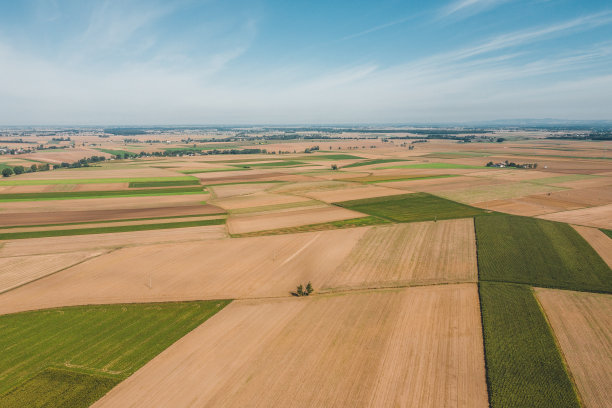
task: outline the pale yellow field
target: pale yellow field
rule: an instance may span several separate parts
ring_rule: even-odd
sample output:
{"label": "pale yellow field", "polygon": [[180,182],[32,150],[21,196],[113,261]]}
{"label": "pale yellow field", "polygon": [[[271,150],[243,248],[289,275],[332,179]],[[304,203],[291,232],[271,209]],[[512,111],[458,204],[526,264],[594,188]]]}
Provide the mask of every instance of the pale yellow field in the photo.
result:
{"label": "pale yellow field", "polygon": [[245,195],[222,198],[211,200],[209,202],[217,206],[227,210],[242,209],[242,208],[268,206],[272,205],[293,203],[306,201],[303,197],[293,196],[289,195],[273,194],[262,192],[264,193],[257,193]]}
{"label": "pale yellow field", "polygon": [[473,283],[360,293],[340,296],[321,296],[313,298],[258,301],[236,301],[166,350],[96,403],[94,407],[205,407],[297,406],[320,407],[382,407],[395,406],[418,407],[456,407],[475,408],[488,406],[477,289]]}
{"label": "pale yellow field", "polygon": [[0,293],[7,291],[32,281],[79,263],[86,259],[102,254],[102,251],[92,251],[88,252],[75,252],[45,255],[23,256],[0,258]]}
{"label": "pale yellow field", "polygon": [[277,183],[255,183],[253,184],[239,184],[225,185],[213,186],[209,188],[214,194],[215,198],[225,198],[263,192],[277,185]]}
{"label": "pale yellow field", "polygon": [[362,186],[358,184],[351,188],[341,188],[332,190],[312,191],[301,194],[304,196],[314,198],[314,199],[330,203],[352,200],[369,198],[402,194],[406,194],[407,191],[371,185]]}
{"label": "pale yellow field", "polygon": [[358,212],[334,206],[313,207],[310,207],[262,213],[251,214],[231,215],[228,220],[227,224],[230,233],[235,234],[247,233],[257,231],[264,231],[282,228],[293,227],[335,221],[358,218],[366,216],[366,215]]}
{"label": "pale yellow field", "polygon": [[376,227],[369,229],[358,242],[335,273],[328,278],[323,287],[337,288],[342,287],[373,287],[456,282],[477,282],[476,246],[473,219],[461,219],[435,222],[425,222]]}
{"label": "pale yellow field", "polygon": [[553,329],[573,378],[577,386],[581,400],[586,408],[609,408],[612,397],[612,295],[536,288],[537,297],[543,307]]}
{"label": "pale yellow field", "polygon": [[582,209],[553,213],[540,216],[537,218],[540,218],[574,224],[601,228],[612,229],[612,204]]}

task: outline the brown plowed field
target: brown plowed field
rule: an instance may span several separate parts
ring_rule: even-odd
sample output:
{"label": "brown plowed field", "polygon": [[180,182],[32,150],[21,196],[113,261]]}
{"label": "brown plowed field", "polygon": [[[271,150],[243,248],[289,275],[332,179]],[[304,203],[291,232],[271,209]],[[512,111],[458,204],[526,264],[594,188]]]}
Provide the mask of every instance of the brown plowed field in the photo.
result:
{"label": "brown plowed field", "polygon": [[612,204],[602,206],[575,210],[555,213],[539,216],[540,218],[568,223],[595,227],[600,228],[612,229]]}
{"label": "brown plowed field", "polygon": [[[70,305],[131,302],[283,296],[289,296],[299,282],[305,283],[310,280],[319,289],[350,252],[367,228],[355,228],[334,231],[235,239],[225,239],[132,247],[118,250],[0,296],[0,314],[12,311]],[[177,240],[186,236],[192,228],[182,228],[173,236]],[[12,246],[28,239],[6,244],[2,251],[9,251]],[[92,245],[100,245],[100,238],[92,240]],[[27,250],[36,245],[24,244],[23,248]],[[59,246],[62,237],[53,238]],[[163,232],[144,231],[151,235]],[[119,237],[108,243],[116,243]]]}
{"label": "brown plowed field", "polygon": [[147,407],[156,406],[179,407],[271,407],[307,406],[312,407],[451,407],[475,408],[488,406],[477,289],[475,284],[466,284],[359,293],[340,296],[320,296],[311,298],[261,301],[236,301],[166,350],[96,403],[94,407]]}
{"label": "brown plowed field", "polygon": [[342,287],[374,287],[447,282],[475,282],[478,278],[474,224],[472,219],[460,219],[435,222],[401,224],[389,226],[373,227],[366,232],[335,273],[329,276],[323,287],[337,288]]}
{"label": "brown plowed field", "polygon": [[612,400],[612,295],[535,288],[536,294],[546,313],[578,389],[582,401],[585,408],[609,408]]}
{"label": "brown plowed field", "polygon": [[91,252],[77,252],[45,255],[23,256],[0,258],[0,293],[4,292],[60,270],[102,253],[101,251],[95,251]]}
{"label": "brown plowed field", "polygon": [[299,208],[286,211],[267,212],[262,214],[230,216],[227,223],[230,233],[236,234],[299,226],[364,217],[366,215],[358,212],[334,206],[316,207]]}
{"label": "brown plowed field", "polygon": [[599,230],[599,229],[581,226],[573,225],[574,229],[579,232],[582,237],[588,242],[608,265],[612,269],[612,239]]}
{"label": "brown plowed field", "polygon": [[5,193],[30,193],[70,191],[98,191],[121,190],[127,190],[129,183],[101,183],[97,184],[94,183],[90,184],[62,184],[40,185],[31,185],[9,186],[0,186],[0,192]]}
{"label": "brown plowed field", "polygon": [[0,213],[0,226],[23,225],[34,225],[78,222],[85,222],[139,218],[166,217],[201,214],[203,215],[219,213],[223,213],[224,209],[211,205],[186,205],[184,206],[161,207],[145,208],[132,208],[105,210],[72,211],[18,213]]}
{"label": "brown plowed field", "polygon": [[224,225],[207,226],[128,232],[105,233],[99,234],[22,239],[11,241],[4,241],[0,249],[0,256],[4,257],[67,252],[140,245],[171,242],[182,242],[224,238],[227,234]]}

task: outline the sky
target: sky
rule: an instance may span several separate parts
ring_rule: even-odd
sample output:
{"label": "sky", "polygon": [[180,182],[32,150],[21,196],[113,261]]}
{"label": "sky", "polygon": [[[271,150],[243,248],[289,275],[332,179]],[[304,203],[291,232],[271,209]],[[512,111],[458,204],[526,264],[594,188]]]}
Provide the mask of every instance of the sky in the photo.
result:
{"label": "sky", "polygon": [[0,0],[0,125],[196,125],[219,124],[347,124],[454,123],[525,118],[550,118],[580,120],[612,120],[612,3],[608,0],[388,0],[371,1],[311,0],[178,0],[174,1],[140,0]]}

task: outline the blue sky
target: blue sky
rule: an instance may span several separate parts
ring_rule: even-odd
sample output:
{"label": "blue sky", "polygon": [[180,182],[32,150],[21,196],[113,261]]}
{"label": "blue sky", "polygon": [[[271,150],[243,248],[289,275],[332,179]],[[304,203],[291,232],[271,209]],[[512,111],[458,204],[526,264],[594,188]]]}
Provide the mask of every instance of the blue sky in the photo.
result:
{"label": "blue sky", "polygon": [[130,125],[272,123],[289,124],[464,122],[519,118],[612,119],[612,5],[611,1],[565,0],[327,1],[220,0],[140,1],[0,0],[0,125],[52,124],[107,124]]}

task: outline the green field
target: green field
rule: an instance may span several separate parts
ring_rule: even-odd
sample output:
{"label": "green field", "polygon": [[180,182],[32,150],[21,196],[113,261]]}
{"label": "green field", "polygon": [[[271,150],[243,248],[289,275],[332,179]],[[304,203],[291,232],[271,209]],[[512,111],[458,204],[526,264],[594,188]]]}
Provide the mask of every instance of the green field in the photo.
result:
{"label": "green field", "polygon": [[539,219],[507,215],[496,215],[487,217],[476,217],[475,223],[478,246],[478,262],[480,279],[484,281],[498,281],[520,283],[544,287],[604,292],[612,292],[612,271],[588,243],[569,225]]}
{"label": "green field", "polygon": [[166,181],[140,182],[129,182],[129,188],[139,188],[160,187],[183,186],[187,186],[200,185],[199,180],[196,179],[192,180],[188,180]]}
{"label": "green field", "polygon": [[[111,389],[116,382],[126,378],[176,341],[211,317],[230,302],[225,300],[210,301],[89,306],[68,307],[19,313],[0,316],[0,349],[4,351],[0,355],[0,407],[19,406],[59,406],[59,402],[64,402],[70,407],[87,407],[92,399]],[[65,374],[65,371],[88,374],[114,379],[108,382],[86,376]],[[58,391],[48,395],[47,390],[55,389],[54,383],[59,383],[58,387],[75,390],[65,394]],[[49,368],[60,368],[64,371],[47,370]],[[70,397],[70,401],[62,401],[63,397]],[[8,405],[11,401],[18,405]],[[80,388],[83,392],[74,392]]]}
{"label": "green field", "polygon": [[487,380],[491,408],[533,408],[559,408],[580,407],[577,396],[567,372],[550,328],[530,288],[526,286],[481,282],[479,288],[483,327]]}
{"label": "green field", "polygon": [[109,233],[141,231],[193,227],[224,224],[226,220],[223,217],[218,219],[209,219],[193,221],[185,221],[151,224],[143,224],[131,225],[84,228],[79,228],[60,230],[50,230],[0,233],[0,240],[9,240],[33,238],[64,236],[85,235]]}
{"label": "green field", "polygon": [[137,155],[136,153],[124,150],[109,149],[101,148],[96,148],[96,150],[116,156],[124,158],[132,157]]}
{"label": "green field", "polygon": [[79,179],[22,179],[17,176],[9,179],[0,179],[0,186],[31,185],[46,185],[69,184],[90,184],[113,183],[147,182],[164,181],[197,180],[197,178],[190,176],[149,177],[136,177],[114,178],[101,178]]}
{"label": "green field", "polygon": [[612,239],[612,230],[602,229],[601,230],[602,232]]}
{"label": "green field", "polygon": [[482,166],[466,165],[462,164],[450,163],[419,163],[417,164],[398,165],[376,168],[377,169],[439,169],[482,169],[488,167]]}
{"label": "green field", "polygon": [[32,193],[0,194],[0,202],[27,201],[62,200],[73,199],[84,199],[122,197],[147,196],[177,195],[194,194],[203,194],[205,192],[201,186],[193,187],[165,188],[154,189],[132,190],[87,191],[52,192]]}
{"label": "green field", "polygon": [[394,162],[399,162],[408,161],[410,160],[400,159],[369,159],[371,160],[367,160],[350,164],[341,167],[344,168],[348,168],[365,166],[379,164],[389,163]]}
{"label": "green field", "polygon": [[90,406],[121,381],[120,378],[76,372],[58,368],[47,368],[13,389],[6,394],[0,397],[0,408],[45,407],[77,408]]}
{"label": "green field", "polygon": [[425,193],[413,193],[400,195],[380,197],[334,203],[339,206],[395,222],[406,222],[425,221],[473,217],[473,216],[486,213],[484,210],[444,199]]}
{"label": "green field", "polygon": [[368,216],[352,219],[335,221],[301,226],[276,229],[272,230],[258,231],[240,234],[231,234],[232,238],[261,236],[287,234],[306,232],[319,231],[366,226],[385,224],[390,223],[387,220],[372,216]]}

